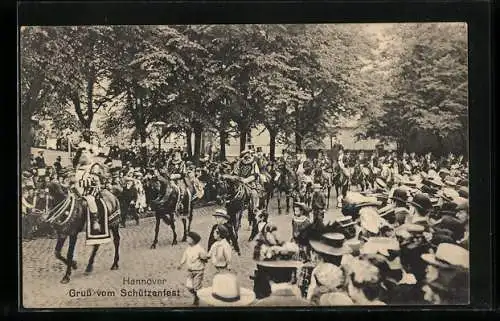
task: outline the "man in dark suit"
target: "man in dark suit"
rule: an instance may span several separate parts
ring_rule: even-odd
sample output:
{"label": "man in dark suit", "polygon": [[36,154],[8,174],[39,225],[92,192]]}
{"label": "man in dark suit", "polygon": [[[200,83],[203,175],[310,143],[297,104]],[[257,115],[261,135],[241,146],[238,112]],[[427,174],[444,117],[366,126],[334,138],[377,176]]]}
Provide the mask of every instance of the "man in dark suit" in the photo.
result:
{"label": "man in dark suit", "polygon": [[233,226],[229,222],[230,217],[224,209],[217,209],[213,215],[216,220],[216,224],[212,227],[208,241],[207,251],[209,251],[214,242],[215,242],[214,233],[218,226],[219,225],[223,225],[229,232],[227,236],[227,240],[230,245],[234,248],[235,252],[239,255],[241,255],[240,249],[237,240],[236,233]]}

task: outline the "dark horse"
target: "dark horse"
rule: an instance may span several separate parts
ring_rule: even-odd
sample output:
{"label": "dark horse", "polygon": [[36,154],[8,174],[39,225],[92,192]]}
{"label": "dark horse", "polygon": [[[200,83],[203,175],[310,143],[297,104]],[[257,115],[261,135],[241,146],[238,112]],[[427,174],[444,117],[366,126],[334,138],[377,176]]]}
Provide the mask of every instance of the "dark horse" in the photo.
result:
{"label": "dark horse", "polygon": [[350,181],[350,177],[338,166],[336,166],[333,175],[332,181],[336,192],[337,200],[337,207],[341,207],[341,199],[345,197],[349,188]]}
{"label": "dark horse", "polygon": [[154,240],[150,248],[155,249],[158,242],[158,237],[160,225],[160,221],[163,220],[163,222],[171,227],[173,234],[173,238],[172,245],[177,244],[177,235],[175,225],[176,216],[181,218],[183,225],[183,235],[182,242],[186,241],[187,235],[191,228],[191,224],[193,216],[193,209],[189,193],[185,192],[181,197],[178,208],[176,210],[177,201],[179,197],[180,190],[172,185],[169,179],[165,179],[161,177],[157,177],[162,185],[160,190],[159,197],[151,202],[155,215],[156,220]]}
{"label": "dark horse", "polygon": [[241,221],[243,214],[243,212],[246,208],[248,211],[249,225],[252,226],[255,224],[255,219],[253,213],[253,209],[254,205],[252,200],[250,188],[244,184],[240,182],[239,177],[231,175],[222,175],[219,184],[219,191],[224,200],[226,210],[230,218],[229,222],[234,228],[238,240],[238,232],[241,226]]}
{"label": "dark horse", "polygon": [[262,185],[263,191],[261,198],[260,196],[259,207],[260,209],[264,209],[267,211],[269,203],[273,196],[275,187],[273,179],[275,175],[274,166],[270,164],[263,167],[260,177],[260,181]]}
{"label": "dark horse", "polygon": [[368,174],[364,168],[359,164],[356,164],[353,170],[353,173],[351,178],[351,182],[352,186],[360,187],[360,191],[365,191],[370,185],[370,183],[368,179]]}
{"label": "dark horse", "polygon": [[314,171],[313,180],[314,178],[314,183],[317,183],[321,185],[323,191],[325,191],[327,200],[326,204],[326,208],[329,208],[329,204],[331,191],[332,181],[332,174],[325,169],[321,168],[316,168]]}
{"label": "dark horse", "polygon": [[[47,199],[49,211],[44,216],[43,220],[51,225],[57,233],[57,241],[55,249],[55,257],[67,265],[66,272],[60,283],[69,283],[72,270],[77,268],[77,262],[73,260],[74,252],[77,240],[78,233],[85,229],[87,222],[87,214],[86,203],[84,199],[69,191],[58,183],[52,182],[47,185],[48,193]],[[119,230],[120,214],[120,205],[118,200],[112,193],[105,189],[100,191],[100,198],[106,207],[108,214],[108,225],[112,235],[115,251],[111,270],[118,270],[120,238]],[[93,249],[88,262],[85,272],[88,273],[92,272],[95,257],[100,245],[93,245]],[[66,259],[62,256],[61,251],[69,235],[69,244]],[[96,199],[97,204],[101,203]]]}
{"label": "dark horse", "polygon": [[287,214],[290,209],[290,205],[289,201],[290,199],[294,200],[296,198],[298,183],[297,175],[285,165],[281,165],[276,174],[274,181],[278,194],[277,200],[278,204],[278,213],[281,213],[281,197],[283,193],[285,195],[286,209]]}

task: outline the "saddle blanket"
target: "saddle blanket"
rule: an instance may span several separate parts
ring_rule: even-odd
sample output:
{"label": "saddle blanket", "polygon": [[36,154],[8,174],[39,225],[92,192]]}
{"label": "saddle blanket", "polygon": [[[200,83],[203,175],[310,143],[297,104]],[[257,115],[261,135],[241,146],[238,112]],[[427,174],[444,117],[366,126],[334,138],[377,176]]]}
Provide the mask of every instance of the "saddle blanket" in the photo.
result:
{"label": "saddle blanket", "polygon": [[[107,243],[111,241],[111,237],[109,229],[109,221],[110,219],[106,205],[102,199],[96,199],[96,204],[98,208],[97,217],[98,222],[101,230],[96,231],[92,229],[92,223],[91,214],[87,206],[87,213],[86,236],[86,245],[92,245],[103,244]],[[112,213],[113,218],[119,214],[116,213]]]}

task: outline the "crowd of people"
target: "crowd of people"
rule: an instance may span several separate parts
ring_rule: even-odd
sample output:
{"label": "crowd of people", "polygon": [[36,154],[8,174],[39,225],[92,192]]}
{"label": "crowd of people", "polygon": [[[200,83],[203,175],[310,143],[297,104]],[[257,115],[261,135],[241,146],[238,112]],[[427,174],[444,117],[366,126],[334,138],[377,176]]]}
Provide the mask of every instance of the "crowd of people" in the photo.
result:
{"label": "crowd of people", "polygon": [[[307,185],[313,192],[306,198],[296,196],[290,221],[293,233],[287,240],[279,239],[278,228],[265,208],[257,203],[251,239],[255,246],[253,255],[257,268],[251,277],[254,281],[254,289],[240,289],[237,277],[231,273],[231,252],[241,255],[234,226],[229,223],[231,217],[223,206],[213,213],[216,219],[206,248],[200,245],[201,237],[195,232],[189,232],[189,245],[180,263],[188,269],[187,286],[193,295],[195,304],[222,305],[256,304],[261,305],[327,305],[459,304],[468,302],[469,252],[468,164],[462,157],[451,155],[437,159],[430,154],[424,155],[388,153],[384,155],[340,152],[338,158],[333,161],[321,153],[313,159],[300,155],[287,154],[273,162],[265,155],[246,150],[235,162],[219,161],[202,158],[198,164],[185,160],[180,150],[173,150],[162,155],[168,164],[174,164],[183,174],[172,179],[186,182],[194,200],[216,201],[220,195],[216,182],[221,176],[245,169],[241,182],[258,188],[259,177],[264,173],[272,179],[283,167],[296,173],[298,185]],[[150,167],[133,166],[130,160],[114,167],[110,157],[105,162],[110,174],[103,183],[121,202],[123,227],[129,215],[139,223],[139,215],[149,210],[151,203],[160,196],[161,184],[157,178],[166,172],[161,167],[163,160]],[[23,172],[22,199],[23,218],[38,216],[48,204],[43,201],[46,186],[51,180],[64,184],[71,169],[61,166],[60,159],[48,167],[41,152],[32,158],[32,170]],[[333,220],[325,220],[326,205],[324,184],[329,184],[344,170],[349,177],[357,166],[368,176],[373,176],[373,183],[362,189],[353,188],[340,198],[341,214]],[[208,262],[214,265],[218,271],[211,288],[202,288],[203,270]],[[307,178],[319,170],[330,174],[331,180],[324,181]],[[32,232],[34,224],[27,219],[23,232]]]}
{"label": "crowd of people", "polygon": [[[254,289],[240,288],[237,276],[230,271],[231,253],[227,248],[237,251],[225,210],[219,209],[213,214],[217,221],[214,227],[216,243],[221,241],[220,250],[212,250],[210,241],[207,251],[200,244],[200,236],[194,232],[190,234],[190,244],[181,263],[189,262],[187,285],[194,297],[194,305],[225,306],[256,305],[261,306],[313,306],[370,305],[447,304],[467,304],[469,292],[469,233],[468,179],[466,164],[450,156],[446,161],[435,167],[435,162],[424,156],[419,164],[407,160],[415,157],[402,155],[403,171],[393,174],[391,184],[378,176],[374,187],[363,192],[351,191],[342,199],[342,215],[330,221],[324,221],[325,204],[320,186],[313,184],[315,192],[310,206],[303,202],[294,202],[294,214],[291,220],[293,234],[287,239],[279,239],[278,228],[265,210],[257,210],[257,217],[254,258],[257,268],[251,277],[254,281]],[[202,288],[203,270],[210,260],[218,270],[211,287]],[[425,171],[425,160],[430,163]]]}

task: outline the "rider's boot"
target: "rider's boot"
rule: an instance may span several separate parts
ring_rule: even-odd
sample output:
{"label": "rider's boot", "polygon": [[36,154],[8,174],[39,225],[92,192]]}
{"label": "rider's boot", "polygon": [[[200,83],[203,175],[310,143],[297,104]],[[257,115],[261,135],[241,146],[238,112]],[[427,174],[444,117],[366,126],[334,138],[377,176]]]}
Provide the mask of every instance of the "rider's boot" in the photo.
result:
{"label": "rider's boot", "polygon": [[87,204],[90,214],[91,226],[92,230],[96,231],[100,231],[101,227],[98,221],[98,210],[96,202],[94,197],[90,195],[86,197]]}

